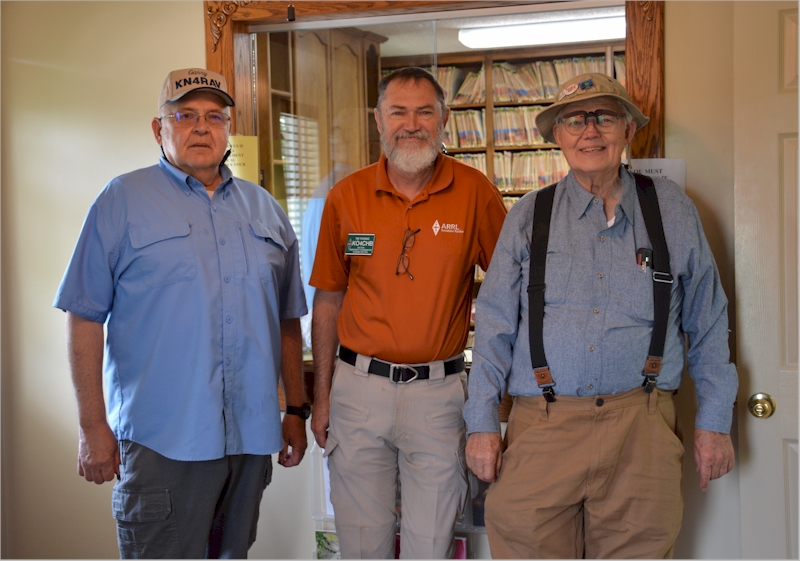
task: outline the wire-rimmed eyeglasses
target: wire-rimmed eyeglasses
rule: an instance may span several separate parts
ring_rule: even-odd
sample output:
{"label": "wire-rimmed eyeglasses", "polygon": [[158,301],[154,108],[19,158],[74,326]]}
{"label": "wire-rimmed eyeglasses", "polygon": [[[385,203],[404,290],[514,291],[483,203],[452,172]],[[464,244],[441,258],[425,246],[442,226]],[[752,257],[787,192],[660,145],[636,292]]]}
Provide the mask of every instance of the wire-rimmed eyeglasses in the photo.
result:
{"label": "wire-rimmed eyeglasses", "polygon": [[204,117],[208,126],[214,128],[222,128],[231,120],[230,116],[220,111],[211,111],[204,114],[199,114],[194,112],[184,111],[178,111],[173,114],[165,115],[159,118],[172,118],[178,127],[188,127],[195,126],[199,121],[200,117]]}
{"label": "wire-rimmed eyeglasses", "polygon": [[575,135],[582,134],[588,126],[589,120],[594,118],[596,130],[607,132],[614,129],[623,116],[613,111],[603,109],[599,109],[593,112],[577,111],[568,113],[562,116],[559,121],[569,133]]}
{"label": "wire-rimmed eyeglasses", "polygon": [[407,228],[404,235],[402,252],[398,258],[396,269],[396,275],[407,274],[410,280],[414,280],[413,276],[408,269],[410,260],[410,258],[407,252],[413,247],[416,234],[420,232],[422,229],[413,230]]}

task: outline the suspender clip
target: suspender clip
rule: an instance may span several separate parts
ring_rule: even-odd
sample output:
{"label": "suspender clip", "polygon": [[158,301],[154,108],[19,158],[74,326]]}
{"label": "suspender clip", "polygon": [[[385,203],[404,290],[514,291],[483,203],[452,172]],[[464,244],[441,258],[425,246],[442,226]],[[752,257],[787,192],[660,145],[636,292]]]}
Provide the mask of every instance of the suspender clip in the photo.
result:
{"label": "suspender clip", "polygon": [[643,385],[645,392],[649,394],[653,392],[656,387],[656,377],[652,375],[645,375],[645,379]]}
{"label": "suspender clip", "polygon": [[673,277],[669,272],[665,272],[653,271],[652,276],[654,282],[657,282],[669,284],[673,284]]}
{"label": "suspender clip", "polygon": [[546,402],[551,403],[555,401],[555,394],[553,388],[553,386],[547,386],[542,388],[543,396],[545,398]]}

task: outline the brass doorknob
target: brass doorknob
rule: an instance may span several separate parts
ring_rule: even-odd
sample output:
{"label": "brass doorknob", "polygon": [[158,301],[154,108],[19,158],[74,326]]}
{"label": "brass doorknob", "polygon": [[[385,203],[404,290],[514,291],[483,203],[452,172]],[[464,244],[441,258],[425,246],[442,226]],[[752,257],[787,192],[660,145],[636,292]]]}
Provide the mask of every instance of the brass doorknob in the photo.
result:
{"label": "brass doorknob", "polygon": [[752,415],[758,418],[768,418],[775,412],[776,404],[773,398],[769,394],[761,393],[757,393],[752,395],[748,403],[748,409]]}

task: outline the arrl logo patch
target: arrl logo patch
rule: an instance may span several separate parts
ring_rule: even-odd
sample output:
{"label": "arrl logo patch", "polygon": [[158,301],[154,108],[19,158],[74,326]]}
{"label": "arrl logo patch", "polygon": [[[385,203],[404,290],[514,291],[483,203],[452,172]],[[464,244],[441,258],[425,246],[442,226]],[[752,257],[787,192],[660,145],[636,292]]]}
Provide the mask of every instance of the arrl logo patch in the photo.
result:
{"label": "arrl logo patch", "polygon": [[446,223],[440,224],[437,219],[434,223],[432,228],[435,236],[441,231],[443,233],[465,233],[457,224],[453,223]]}

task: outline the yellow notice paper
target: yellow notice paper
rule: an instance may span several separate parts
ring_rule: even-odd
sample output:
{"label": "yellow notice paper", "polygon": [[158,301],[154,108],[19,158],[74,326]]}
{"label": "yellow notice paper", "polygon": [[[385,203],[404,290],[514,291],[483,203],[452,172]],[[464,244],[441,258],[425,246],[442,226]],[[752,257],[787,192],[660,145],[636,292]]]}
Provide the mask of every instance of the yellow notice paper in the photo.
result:
{"label": "yellow notice paper", "polygon": [[259,169],[258,136],[247,136],[235,135],[229,137],[229,141],[231,152],[226,164],[231,170],[234,176],[254,183],[259,184]]}

